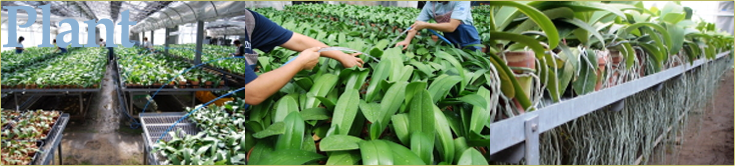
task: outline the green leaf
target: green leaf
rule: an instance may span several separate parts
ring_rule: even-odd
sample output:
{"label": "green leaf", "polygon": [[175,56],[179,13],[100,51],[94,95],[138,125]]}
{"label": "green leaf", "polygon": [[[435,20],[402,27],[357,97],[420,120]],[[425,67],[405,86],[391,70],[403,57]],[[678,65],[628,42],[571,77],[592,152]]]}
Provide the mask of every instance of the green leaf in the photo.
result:
{"label": "green leaf", "polygon": [[298,112],[299,110],[298,102],[296,100],[293,95],[287,95],[283,97],[277,102],[277,107],[275,113],[273,117],[273,122],[280,122],[284,120],[286,116],[290,114],[292,112]]}
{"label": "green leaf", "polygon": [[531,37],[518,34],[503,32],[490,31],[490,35],[493,36],[493,40],[506,40],[518,42],[523,44],[527,46],[533,50],[536,55],[536,58],[540,59],[545,54],[545,50],[544,46],[541,45],[539,41]]}
{"label": "green leaf", "polygon": [[422,90],[426,90],[427,86],[427,83],[425,82],[410,82],[406,87],[405,97],[405,101],[406,103],[410,102],[414,95]]}
{"label": "green leaf", "polygon": [[358,143],[364,140],[361,140],[363,139],[357,137],[346,135],[333,135],[329,136],[325,137],[327,138],[322,139],[319,146],[321,151],[337,151],[352,150],[357,149],[359,148]]}
{"label": "green leaf", "polygon": [[431,133],[435,132],[434,121],[435,123],[435,118],[433,112],[434,105],[431,101],[431,96],[427,90],[421,90],[415,95],[410,103],[409,119],[410,125],[409,124],[410,134],[417,132]]}
{"label": "green leaf", "polygon": [[281,150],[277,150],[269,154],[267,158],[258,163],[250,163],[248,164],[261,165],[300,165],[308,162],[326,158],[326,157],[314,152],[305,151],[296,149],[283,149]]}
{"label": "green leaf", "polygon": [[455,150],[455,154],[459,157],[455,157],[453,161],[454,163],[458,163],[463,152],[469,148],[469,147],[467,144],[467,140],[463,137],[459,137],[455,139],[454,140]]}
{"label": "green leaf", "polygon": [[261,141],[255,145],[252,150],[251,156],[249,158],[249,164],[257,164],[263,161],[269,160],[268,155],[274,151],[273,147],[265,141]]}
{"label": "green leaf", "polygon": [[365,81],[368,76],[370,70],[369,69],[366,69],[358,71],[353,71],[347,79],[346,87],[348,88],[352,88],[356,90],[359,90],[363,85]]}
{"label": "green leaf", "polygon": [[[590,33],[600,41],[604,47],[605,45],[604,39],[602,36],[595,28],[581,20],[576,18],[572,19],[563,19],[563,21],[576,25],[576,26],[585,31],[587,32],[585,33]],[[579,38],[588,38],[588,36],[576,36]],[[587,43],[586,46],[589,48],[591,45],[591,43]]]}
{"label": "green leaf", "polygon": [[[455,156],[454,155],[455,148],[453,140],[453,136],[449,126],[450,126],[446,118],[440,109],[439,109],[435,105],[434,109],[434,116],[436,117],[436,121],[435,126],[437,130],[435,134],[437,135],[438,140],[436,143],[437,150],[444,161],[453,161]],[[488,93],[489,95],[489,90]]]}
{"label": "green leaf", "polygon": [[405,97],[406,88],[408,84],[407,82],[395,82],[385,93],[390,95],[384,96],[381,102],[381,108],[380,106],[381,113],[380,118],[381,116],[381,125],[380,132],[382,133],[383,129],[387,126],[390,119],[398,110],[403,104]]}
{"label": "green leaf", "polygon": [[387,143],[381,140],[372,140],[370,141],[363,141],[359,143],[360,150],[362,158],[363,165],[394,165],[393,156],[393,152],[390,148]]}
{"label": "green leaf", "polygon": [[347,89],[340,97],[338,101],[334,111],[332,123],[332,127],[339,126],[339,131],[338,129],[337,134],[345,134],[349,133],[353,122],[357,113],[358,107],[360,100],[358,91],[353,89]]}
{"label": "green leaf", "polygon": [[[550,48],[556,48],[560,40],[557,29],[549,18],[537,9],[527,5],[520,3],[512,1],[488,1],[489,5],[504,6],[510,6],[518,8],[518,10],[526,15],[538,25],[548,36],[548,42]],[[492,33],[491,36],[496,37]]]}
{"label": "green leaf", "polygon": [[360,154],[354,151],[335,151],[330,154],[328,159],[326,165],[353,165],[357,164],[360,159]]}
{"label": "green leaf", "polygon": [[426,165],[419,156],[418,156],[406,147],[396,143],[388,141],[378,140],[384,142],[385,142],[393,152],[393,157],[395,166],[396,165]]}
{"label": "green leaf", "polygon": [[361,100],[360,101],[359,106],[360,110],[368,121],[374,123],[378,122],[382,118],[381,113],[382,115],[381,107],[380,103],[366,103],[365,101]]}
{"label": "green leaf", "polygon": [[307,95],[306,101],[304,106],[302,106],[302,109],[313,108],[318,107],[321,102],[317,100],[315,96],[324,97],[334,88],[339,79],[337,75],[326,73],[328,74],[324,74],[317,78],[314,84],[317,86],[312,86],[312,88],[308,92],[313,94],[313,96],[309,96]]}
{"label": "green leaf", "polygon": [[469,148],[463,152],[457,164],[458,165],[488,165],[487,161],[480,152],[473,148]]}
{"label": "green leaf", "polygon": [[283,122],[278,122],[274,123],[264,130],[253,134],[253,137],[260,139],[271,136],[276,135],[284,134],[285,132],[285,123]]}
{"label": "green leaf", "polygon": [[[335,105],[334,101],[325,97],[317,96],[313,96],[321,102],[321,104],[323,104],[327,109],[332,110],[334,109]],[[315,107],[318,108],[320,107]],[[311,109],[313,108],[308,108]]]}
{"label": "green leaf", "polygon": [[403,113],[400,114],[392,115],[391,120],[393,124],[393,129],[396,134],[396,135],[401,142],[406,146],[409,142],[410,137],[409,133],[409,118],[407,114]]}
{"label": "green leaf", "polygon": [[447,77],[442,77],[437,79],[430,85],[428,91],[426,92],[430,92],[430,97],[432,97],[433,101],[432,103],[435,103],[445,98],[446,96],[449,92],[449,90],[462,80],[462,78],[458,76],[445,76]]}
{"label": "green leaf", "polygon": [[490,100],[490,91],[483,87],[479,87],[477,94],[473,94],[464,96],[459,100],[469,103],[473,104],[472,113],[469,129],[471,131],[480,132],[489,120],[490,112],[489,105],[486,100]]}
{"label": "green leaf", "polygon": [[310,108],[300,112],[301,114],[301,115],[305,121],[312,120],[326,120],[330,118],[329,115],[329,113],[323,108]]}
{"label": "green leaf", "polygon": [[390,61],[382,61],[378,63],[377,68],[371,76],[371,79],[368,86],[366,94],[365,99],[368,102],[373,102],[376,95],[378,95],[379,91],[377,88],[380,82],[380,81],[384,80],[389,76],[393,69],[392,68],[392,62]]}
{"label": "green leaf", "polygon": [[420,131],[417,131],[412,134],[411,135],[411,151],[421,158],[424,163],[433,163],[433,156],[434,136]]}
{"label": "green leaf", "polygon": [[290,112],[284,120],[286,131],[283,135],[279,136],[276,145],[276,150],[293,149],[300,149],[302,146],[303,138],[305,131],[305,125],[303,120],[299,112]]}

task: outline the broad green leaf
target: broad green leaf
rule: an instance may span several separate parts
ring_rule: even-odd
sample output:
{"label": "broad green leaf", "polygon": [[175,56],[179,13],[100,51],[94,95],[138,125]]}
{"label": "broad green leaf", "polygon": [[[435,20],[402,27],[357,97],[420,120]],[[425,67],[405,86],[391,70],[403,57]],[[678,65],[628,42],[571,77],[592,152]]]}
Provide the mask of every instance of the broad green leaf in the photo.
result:
{"label": "broad green leaf", "polygon": [[[332,110],[333,110],[336,105],[334,102],[336,101],[325,97],[315,96],[315,98],[319,100],[327,109]],[[337,91],[332,91],[335,92]],[[315,107],[318,108],[320,107]],[[311,109],[313,108],[308,108]],[[331,91],[330,93],[332,93]]]}
{"label": "broad green leaf", "polygon": [[[573,18],[574,16],[574,11],[571,9],[567,7],[561,7],[557,8],[549,9],[542,12],[550,19],[553,20],[559,18]],[[521,33],[528,30],[535,29],[538,27],[533,20],[529,19],[528,19],[522,23],[515,28],[512,32],[515,33]]]}
{"label": "broad green leaf", "polygon": [[253,137],[260,139],[271,136],[276,135],[284,134],[286,129],[285,130],[285,126],[284,122],[277,122],[275,123],[274,123],[264,130],[253,134]]}
{"label": "broad green leaf", "polygon": [[393,152],[393,157],[395,166],[396,165],[426,165],[419,156],[418,156],[409,149],[404,146],[401,145],[390,141],[387,141],[379,140],[385,142],[390,148]]}
{"label": "broad green leaf", "polygon": [[391,121],[393,124],[393,129],[396,134],[396,135],[401,142],[406,146],[409,142],[410,137],[409,132],[409,118],[407,114],[403,113],[400,114],[397,114],[392,116]]}
{"label": "broad green leaf", "polygon": [[444,161],[453,161],[455,156],[454,155],[455,148],[453,140],[453,136],[447,120],[442,111],[435,106],[433,110],[434,110],[434,116],[436,117],[436,121],[435,125],[437,130],[436,132],[438,140],[435,145],[437,150]]}
{"label": "broad green leaf", "polygon": [[292,112],[298,112],[299,110],[299,106],[296,100],[293,95],[286,95],[279,100],[277,106],[275,113],[273,117],[273,122],[279,122],[283,121],[286,117],[288,115]]}
{"label": "broad green leaf", "polygon": [[301,114],[301,115],[305,121],[312,120],[326,120],[330,118],[329,113],[323,108],[309,108],[311,109],[307,109],[300,112]]}
{"label": "broad green leaf", "polygon": [[411,151],[415,153],[417,156],[421,158],[424,163],[433,163],[433,159],[434,139],[434,135],[430,135],[430,134],[419,131],[418,131],[411,133]]}
{"label": "broad green leaf", "polygon": [[518,42],[524,44],[533,50],[536,55],[537,58],[541,58],[545,53],[545,47],[541,45],[539,41],[531,37],[518,34],[503,32],[490,31],[490,35],[493,36],[493,40],[505,40]]}
{"label": "broad green leaf", "polygon": [[[477,94],[473,94],[464,96],[459,100],[473,104],[471,120],[469,128],[470,131],[480,132],[484,127],[490,117],[490,107],[491,105],[486,101],[490,99],[490,91],[484,87],[480,87],[477,92]],[[469,102],[474,101],[476,102]],[[461,99],[464,98],[464,100]]]}
{"label": "broad green leaf", "polygon": [[337,75],[331,74],[324,74],[319,77],[316,80],[313,87],[309,90],[309,93],[311,93],[315,96],[307,96],[305,103],[305,105],[301,107],[304,109],[318,107],[321,102],[314,97],[317,96],[323,97],[327,95],[335,86],[339,79]]}
{"label": "broad green leaf", "polygon": [[261,141],[255,145],[252,150],[251,155],[248,160],[249,164],[256,164],[269,160],[268,155],[274,151],[272,144],[265,143],[268,141]]}
{"label": "broad green leaf", "polygon": [[[602,36],[595,28],[581,20],[580,20],[576,18],[572,19],[563,19],[565,22],[573,24],[582,29],[586,31],[594,36],[601,42],[604,47],[605,45],[604,39]],[[585,46],[590,47],[590,43],[589,43]],[[588,38],[588,36],[584,36],[584,38]],[[578,36],[576,37],[580,38],[582,37]]]}
{"label": "broad green leaf", "polygon": [[395,114],[404,102],[405,96],[406,88],[408,84],[407,82],[396,82],[386,91],[386,95],[381,102],[381,108],[380,106],[381,114],[380,119],[381,125],[380,132],[382,132],[385,127],[387,127],[391,117]]}
{"label": "broad green leaf", "polygon": [[360,101],[359,106],[360,110],[367,120],[373,123],[374,123],[382,119],[382,115],[381,107],[380,103],[366,103],[365,101],[361,100]]}
{"label": "broad green leaf", "polygon": [[432,133],[435,132],[434,122],[435,124],[435,118],[432,111],[434,106],[433,102],[431,102],[431,96],[427,90],[421,90],[414,96],[410,103],[409,112],[409,125],[410,133],[412,134],[416,132]]}
{"label": "broad green leaf", "polygon": [[364,140],[361,140],[363,139],[357,137],[346,135],[331,135],[321,140],[319,147],[321,151],[338,151],[351,150],[358,149],[358,143]]}
{"label": "broad green leaf", "polygon": [[339,126],[339,129],[336,134],[340,134],[343,135],[349,133],[358,110],[358,105],[360,101],[358,90],[348,89],[340,96],[334,111],[332,123],[332,127]]}
{"label": "broad green leaf", "polygon": [[392,61],[386,60],[387,61],[382,61],[378,63],[377,67],[371,75],[371,79],[368,86],[366,94],[365,99],[368,102],[373,102],[375,97],[379,93],[379,89],[377,89],[378,84],[379,86],[380,81],[384,80],[389,76],[393,69],[392,68]]}
{"label": "broad green leaf", "polygon": [[363,141],[358,143],[362,157],[363,165],[394,165],[393,156],[393,152],[390,148],[387,143],[381,140],[373,140],[369,141]]}
{"label": "broad green leaf", "polygon": [[408,103],[410,102],[414,95],[422,90],[426,90],[427,88],[427,83],[425,82],[410,82],[406,87],[405,98],[405,102]]}
{"label": "broad green leaf", "polygon": [[[557,29],[548,17],[538,10],[530,6],[520,3],[512,1],[490,1],[488,5],[506,6],[510,6],[518,8],[518,10],[526,15],[538,25],[548,36],[548,42],[550,48],[556,48],[560,40]],[[495,34],[490,35],[495,39]]]}
{"label": "broad green leaf", "polygon": [[480,152],[473,148],[469,148],[463,152],[457,164],[458,165],[488,165],[487,161]]}
{"label": "broad green leaf", "polygon": [[455,157],[453,161],[453,163],[458,163],[463,152],[469,148],[469,147],[467,144],[467,140],[463,137],[459,137],[453,140],[455,147],[455,154],[459,157]]}
{"label": "broad green leaf", "polygon": [[354,151],[336,151],[331,153],[326,163],[326,165],[354,165],[358,163],[360,159],[360,154]]}
{"label": "broad green leaf", "polygon": [[291,112],[283,121],[285,125],[286,130],[284,134],[280,136],[277,140],[276,146],[275,150],[294,149],[300,149],[302,146],[303,138],[305,131],[305,125],[303,120],[299,112]]}
{"label": "broad green leaf", "polygon": [[684,41],[685,37],[685,33],[683,28],[676,25],[668,24],[667,25],[668,31],[671,36],[672,43],[669,44],[671,48],[669,52],[671,54],[678,54],[681,49],[683,46]]}
{"label": "broad green leaf", "polygon": [[666,29],[660,25],[654,23],[640,22],[628,26],[619,36],[628,36],[626,35],[635,29],[636,29],[643,26],[652,28],[656,30],[660,34],[663,36],[663,41],[666,45],[670,45],[672,43],[672,39],[670,35]]}
{"label": "broad green leaf", "polygon": [[434,55],[450,63],[456,69],[460,76],[460,78],[462,78],[459,91],[465,90],[464,89],[467,84],[465,72],[463,67],[457,59],[451,55],[445,52],[441,51],[442,52],[438,52]]}
{"label": "broad green leaf", "polygon": [[360,71],[353,71],[347,79],[346,87],[348,88],[352,88],[356,90],[359,90],[363,85],[366,79],[369,75],[370,70],[366,68]]}
{"label": "broad green leaf", "polygon": [[435,103],[445,98],[451,89],[453,87],[462,80],[462,78],[458,76],[447,76],[445,77],[437,78],[429,87],[428,92],[430,93],[430,97],[432,97],[432,103]]}
{"label": "broad green leaf", "polygon": [[284,149],[280,150],[277,150],[269,154],[267,158],[263,159],[258,163],[250,163],[248,164],[261,165],[301,165],[308,162],[326,158],[326,157],[314,152],[305,151],[296,149]]}

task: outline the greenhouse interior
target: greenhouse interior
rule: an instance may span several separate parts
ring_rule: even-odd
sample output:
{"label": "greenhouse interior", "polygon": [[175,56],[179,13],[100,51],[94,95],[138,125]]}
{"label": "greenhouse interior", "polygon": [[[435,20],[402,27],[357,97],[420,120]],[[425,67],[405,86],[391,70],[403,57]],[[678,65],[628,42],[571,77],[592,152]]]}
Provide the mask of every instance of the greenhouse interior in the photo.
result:
{"label": "greenhouse interior", "polygon": [[1,101],[2,105],[2,165],[679,165],[733,165],[733,1],[2,1]]}

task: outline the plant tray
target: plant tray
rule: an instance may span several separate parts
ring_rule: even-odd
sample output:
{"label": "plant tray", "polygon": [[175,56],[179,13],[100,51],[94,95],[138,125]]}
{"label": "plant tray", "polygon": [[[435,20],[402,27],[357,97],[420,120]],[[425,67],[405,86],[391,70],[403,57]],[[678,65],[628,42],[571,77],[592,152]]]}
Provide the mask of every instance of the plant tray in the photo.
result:
{"label": "plant tray", "polygon": [[[35,142],[38,150],[32,157],[31,160],[27,165],[36,165],[36,163],[39,159],[41,154],[45,153],[42,148],[45,144],[44,141],[35,141],[17,140],[13,140],[11,141],[22,142]],[[3,143],[10,141],[11,140],[2,140],[2,144]]]}
{"label": "plant tray", "polygon": [[[159,138],[164,134],[166,134],[161,140],[167,141],[172,138],[166,131],[177,121],[185,115],[185,112],[178,112],[176,113],[140,113],[141,124],[145,134],[146,140],[151,147],[154,147]],[[177,124],[168,132],[175,131],[182,129],[185,134],[192,135],[196,135],[199,131],[196,125],[187,119],[184,119]]]}
{"label": "plant tray", "polygon": [[[56,111],[60,113],[57,117],[46,136],[41,138],[42,139],[13,139],[11,140],[24,141],[48,141],[49,137],[50,136],[56,134],[58,131],[58,125],[61,119],[62,115],[60,111]],[[12,125],[8,125],[2,128],[3,131],[12,129],[13,127]],[[17,123],[17,122],[20,118],[21,117],[16,117],[13,121],[12,123]],[[28,111],[24,111],[23,114],[24,114]]]}

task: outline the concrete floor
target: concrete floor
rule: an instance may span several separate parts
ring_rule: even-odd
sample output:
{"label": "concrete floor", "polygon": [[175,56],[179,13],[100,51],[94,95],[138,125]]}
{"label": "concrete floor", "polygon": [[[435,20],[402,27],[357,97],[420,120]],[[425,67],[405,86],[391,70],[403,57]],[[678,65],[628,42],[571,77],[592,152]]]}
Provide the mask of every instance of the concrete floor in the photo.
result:
{"label": "concrete floor", "polygon": [[63,140],[61,144],[62,148],[62,157],[64,165],[86,165],[90,164],[95,165],[134,165],[143,164],[143,141],[141,135],[142,131],[140,128],[136,129],[132,129],[126,124],[120,122],[127,120],[117,108],[117,96],[113,79],[111,68],[108,68],[104,78],[101,93],[95,95],[89,110],[84,120],[72,121],[68,124],[64,132]]}

